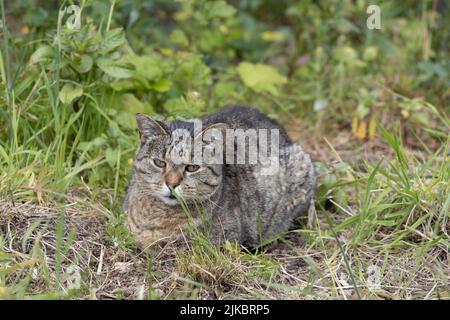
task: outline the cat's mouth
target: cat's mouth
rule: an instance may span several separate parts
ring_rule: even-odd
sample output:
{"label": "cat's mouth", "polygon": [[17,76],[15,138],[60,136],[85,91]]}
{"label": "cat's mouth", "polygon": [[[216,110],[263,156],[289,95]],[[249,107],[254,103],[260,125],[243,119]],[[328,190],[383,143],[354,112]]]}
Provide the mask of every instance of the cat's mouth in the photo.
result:
{"label": "cat's mouth", "polygon": [[181,191],[177,186],[177,188],[173,190],[169,190],[167,187],[160,195],[160,199],[166,204],[173,206],[178,204],[177,196],[178,197],[182,196],[180,195]]}
{"label": "cat's mouth", "polygon": [[175,196],[171,195],[166,195],[164,196],[160,196],[160,199],[166,204],[173,206],[178,204],[178,201]]}

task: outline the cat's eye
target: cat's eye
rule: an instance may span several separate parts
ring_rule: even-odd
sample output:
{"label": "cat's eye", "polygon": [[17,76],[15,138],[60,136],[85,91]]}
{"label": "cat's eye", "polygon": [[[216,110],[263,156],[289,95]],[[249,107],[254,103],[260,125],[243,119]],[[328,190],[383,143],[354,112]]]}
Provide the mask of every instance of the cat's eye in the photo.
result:
{"label": "cat's eye", "polygon": [[162,161],[164,160],[155,159],[153,160],[156,166],[162,168],[164,168],[166,166],[166,162]]}
{"label": "cat's eye", "polygon": [[197,171],[200,167],[199,165],[187,165],[185,168],[186,171],[189,172],[193,172]]}

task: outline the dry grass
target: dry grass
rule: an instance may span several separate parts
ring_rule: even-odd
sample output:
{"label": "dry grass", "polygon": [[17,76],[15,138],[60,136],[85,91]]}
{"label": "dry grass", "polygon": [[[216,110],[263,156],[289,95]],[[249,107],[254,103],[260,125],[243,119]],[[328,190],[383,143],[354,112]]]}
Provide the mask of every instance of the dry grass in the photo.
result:
{"label": "dry grass", "polygon": [[[107,218],[104,213],[86,209],[73,202],[60,208],[24,203],[15,207],[7,203],[0,203],[0,224],[4,237],[4,251],[15,257],[8,265],[20,265],[23,269],[8,276],[7,283],[17,283],[30,268],[32,274],[27,291],[28,295],[45,293],[58,282],[55,269],[56,227],[59,212],[65,211],[65,227],[64,238],[67,242],[70,230],[76,230],[76,236],[64,257],[62,275],[75,266],[82,273],[82,284],[75,297],[81,299],[191,298],[208,299],[253,298],[284,299],[355,299],[357,296],[344,262],[344,257],[337,247],[334,239],[324,239],[324,251],[306,242],[301,236],[291,235],[282,243],[272,245],[269,251],[255,255],[246,253],[231,245],[220,252],[207,255],[200,261],[196,253],[204,248],[194,248],[184,243],[173,243],[159,249],[151,259],[144,253],[136,251],[126,251],[116,248],[108,238],[105,226]],[[339,239],[355,276],[361,298],[388,298],[401,299],[424,298],[449,298],[450,281],[449,264],[450,253],[436,248],[431,248],[422,253],[422,258],[418,259],[415,248],[387,252],[374,248],[352,245],[343,233]],[[381,270],[380,289],[370,289],[370,273],[367,269],[370,265],[379,266]],[[66,294],[72,282],[72,278],[63,276],[61,282],[53,290]],[[49,280],[43,274],[42,269],[49,269]],[[42,253],[41,260],[36,252],[37,243]],[[206,257],[218,256],[207,263]],[[270,273],[262,267],[271,267]]]}

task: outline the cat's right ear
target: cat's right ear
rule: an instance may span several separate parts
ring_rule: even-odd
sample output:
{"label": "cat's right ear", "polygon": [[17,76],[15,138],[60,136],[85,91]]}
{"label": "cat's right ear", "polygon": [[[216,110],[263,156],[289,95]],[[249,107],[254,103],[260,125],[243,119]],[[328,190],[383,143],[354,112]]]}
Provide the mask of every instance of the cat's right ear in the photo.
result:
{"label": "cat's right ear", "polygon": [[146,115],[139,113],[136,114],[137,127],[138,127],[141,139],[145,140],[156,136],[165,135],[169,135],[168,130],[166,126],[163,122],[156,120]]}

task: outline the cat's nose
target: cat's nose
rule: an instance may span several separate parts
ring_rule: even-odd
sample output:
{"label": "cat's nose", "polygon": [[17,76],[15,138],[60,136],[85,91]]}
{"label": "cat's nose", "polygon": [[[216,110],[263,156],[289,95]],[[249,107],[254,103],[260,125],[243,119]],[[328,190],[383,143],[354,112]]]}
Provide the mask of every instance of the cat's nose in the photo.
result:
{"label": "cat's nose", "polygon": [[165,177],[165,182],[167,186],[167,187],[175,189],[176,187],[180,185],[181,180],[181,176],[180,178],[179,175],[172,173],[168,173]]}
{"label": "cat's nose", "polygon": [[170,182],[166,180],[166,182],[165,182],[167,186],[168,187],[174,189],[181,184],[178,182]]}

